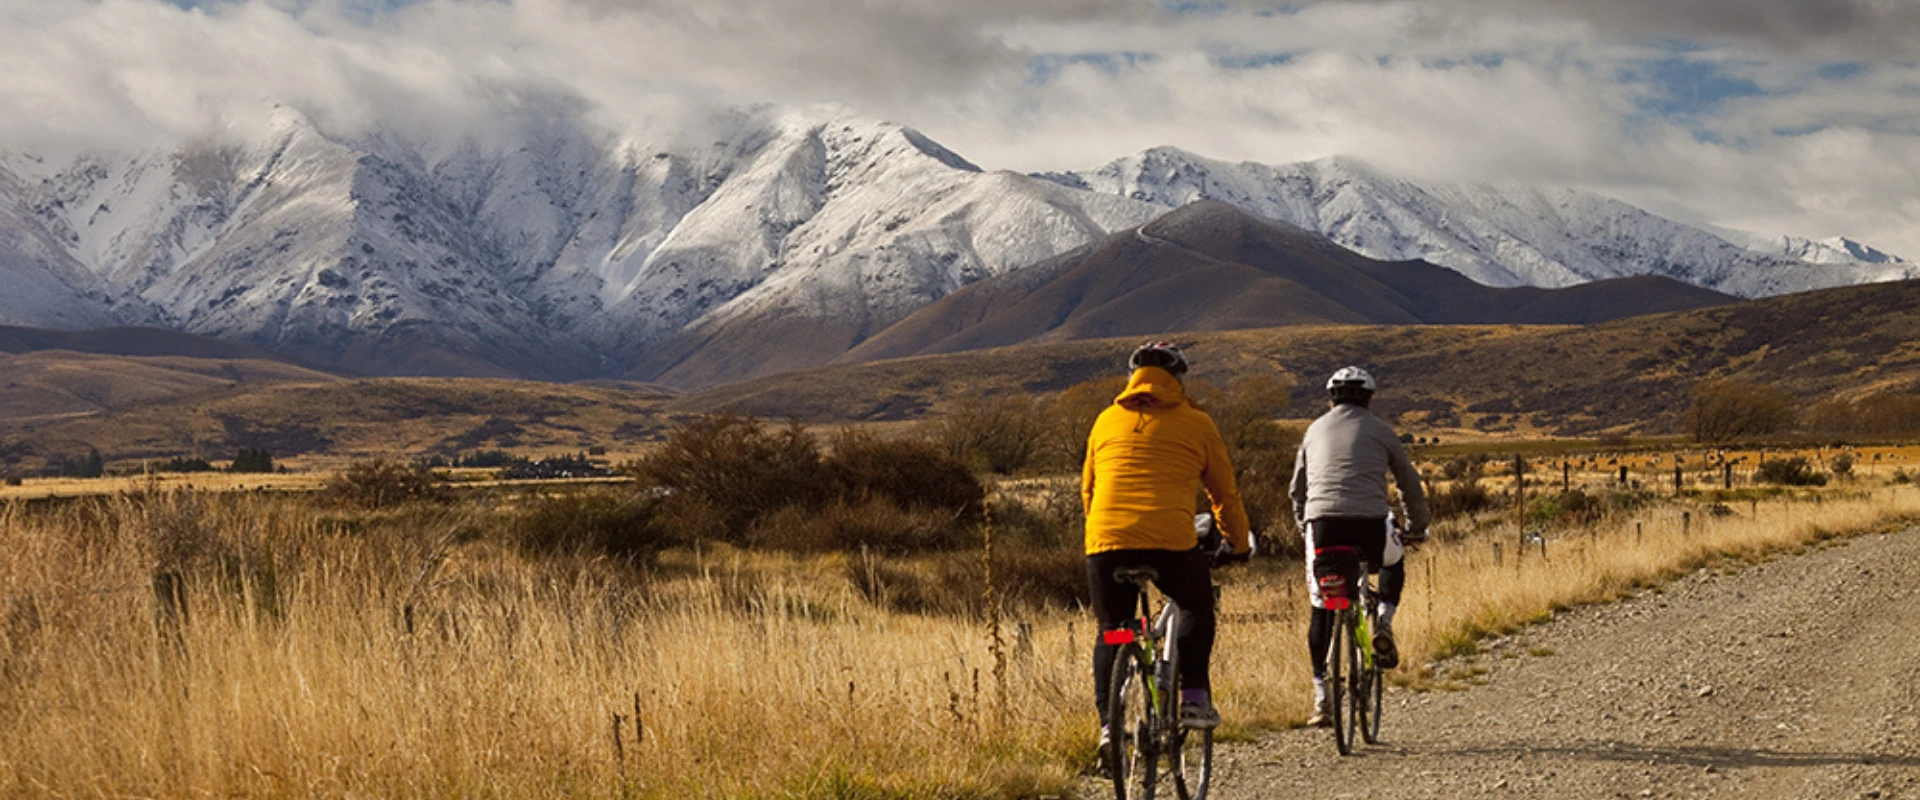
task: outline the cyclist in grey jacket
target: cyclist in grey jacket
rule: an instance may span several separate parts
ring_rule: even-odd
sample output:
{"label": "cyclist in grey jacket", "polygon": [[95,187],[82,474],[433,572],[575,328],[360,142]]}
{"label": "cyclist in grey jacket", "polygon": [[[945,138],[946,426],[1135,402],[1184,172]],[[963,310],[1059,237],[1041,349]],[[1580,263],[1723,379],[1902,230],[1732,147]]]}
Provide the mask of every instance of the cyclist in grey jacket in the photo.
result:
{"label": "cyclist in grey jacket", "polygon": [[[1346,547],[1358,550],[1361,559],[1380,571],[1379,627],[1374,640],[1377,661],[1384,669],[1397,666],[1397,652],[1391,636],[1391,624],[1405,584],[1404,548],[1424,540],[1430,516],[1419,474],[1391,426],[1367,409],[1377,384],[1363,368],[1349,366],[1336,372],[1326,386],[1332,408],[1309,426],[1302,440],[1290,489],[1295,517],[1305,541],[1306,565],[1312,612],[1308,641],[1314,679],[1314,712],[1310,725],[1328,725],[1329,698],[1326,677],[1327,652],[1331,642],[1333,613],[1325,608],[1316,578],[1316,552],[1327,548]],[[1404,534],[1394,526],[1385,477],[1394,476],[1407,512]]]}

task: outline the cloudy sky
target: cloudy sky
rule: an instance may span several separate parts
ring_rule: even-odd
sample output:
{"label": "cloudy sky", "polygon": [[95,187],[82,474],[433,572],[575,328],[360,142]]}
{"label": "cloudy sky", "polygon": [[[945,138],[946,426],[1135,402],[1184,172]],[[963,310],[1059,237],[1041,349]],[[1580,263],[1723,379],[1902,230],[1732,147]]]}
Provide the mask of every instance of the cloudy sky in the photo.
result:
{"label": "cloudy sky", "polygon": [[1345,153],[1418,176],[1587,187],[1693,222],[1816,237],[1846,235],[1920,260],[1920,3],[1915,0],[1317,0],[1280,4],[1193,0],[0,0],[0,147],[128,146],[253,128],[270,100],[296,107],[343,136],[378,128],[483,132],[501,119],[565,111],[615,129],[685,126],[716,105],[833,103],[914,126],[988,169],[1083,169],[1155,145],[1174,145],[1216,158],[1282,163]]}

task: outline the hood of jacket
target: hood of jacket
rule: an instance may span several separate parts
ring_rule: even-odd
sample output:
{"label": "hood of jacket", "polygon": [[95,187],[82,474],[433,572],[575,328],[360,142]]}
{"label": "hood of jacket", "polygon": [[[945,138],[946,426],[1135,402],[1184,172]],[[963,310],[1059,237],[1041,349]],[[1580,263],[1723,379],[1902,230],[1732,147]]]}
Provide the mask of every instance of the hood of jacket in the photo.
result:
{"label": "hood of jacket", "polygon": [[1127,386],[1115,399],[1116,404],[1135,411],[1151,408],[1166,408],[1178,406],[1187,401],[1182,384],[1167,370],[1157,367],[1143,367],[1134,371]]}

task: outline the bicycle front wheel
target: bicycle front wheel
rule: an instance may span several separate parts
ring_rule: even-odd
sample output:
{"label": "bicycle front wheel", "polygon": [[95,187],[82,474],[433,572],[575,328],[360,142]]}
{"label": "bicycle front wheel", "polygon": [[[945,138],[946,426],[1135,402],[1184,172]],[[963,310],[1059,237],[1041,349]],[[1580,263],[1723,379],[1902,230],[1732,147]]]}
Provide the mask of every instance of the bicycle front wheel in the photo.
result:
{"label": "bicycle front wheel", "polygon": [[1107,759],[1117,800],[1152,800],[1158,775],[1158,750],[1154,736],[1159,721],[1147,683],[1152,678],[1146,671],[1146,656],[1138,644],[1128,644],[1121,649],[1114,662],[1108,698],[1107,723],[1110,741]]}
{"label": "bicycle front wheel", "polygon": [[1333,636],[1328,657],[1328,685],[1331,704],[1333,732],[1337,750],[1342,756],[1351,754],[1357,728],[1362,724],[1361,711],[1355,684],[1364,667],[1357,643],[1354,611],[1343,610],[1336,613]]}
{"label": "bicycle front wheel", "polygon": [[1190,729],[1176,726],[1173,730],[1171,740],[1170,766],[1179,800],[1205,800],[1210,786],[1213,751],[1213,731],[1209,729]]}
{"label": "bicycle front wheel", "polygon": [[1372,663],[1371,658],[1367,668],[1360,672],[1364,679],[1357,700],[1361,715],[1364,721],[1360,728],[1366,744],[1378,744],[1383,704],[1384,677],[1376,662]]}

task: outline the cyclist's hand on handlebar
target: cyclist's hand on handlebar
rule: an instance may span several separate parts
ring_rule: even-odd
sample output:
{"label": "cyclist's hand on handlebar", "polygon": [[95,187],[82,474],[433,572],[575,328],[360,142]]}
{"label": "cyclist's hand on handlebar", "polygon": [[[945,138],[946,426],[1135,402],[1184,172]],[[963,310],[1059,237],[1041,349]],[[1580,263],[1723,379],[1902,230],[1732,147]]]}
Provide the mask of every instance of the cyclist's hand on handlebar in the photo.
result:
{"label": "cyclist's hand on handlebar", "polygon": [[1251,550],[1239,553],[1234,552],[1230,542],[1222,541],[1218,547],[1210,553],[1210,565],[1215,568],[1222,568],[1230,565],[1247,563],[1251,556]]}
{"label": "cyclist's hand on handlebar", "polygon": [[1403,531],[1401,538],[1404,548],[1409,551],[1415,551],[1428,540],[1428,531],[1424,529],[1415,531],[1411,530]]}

